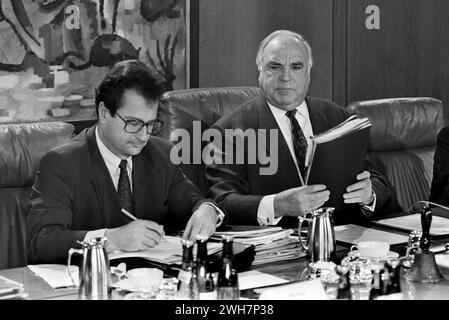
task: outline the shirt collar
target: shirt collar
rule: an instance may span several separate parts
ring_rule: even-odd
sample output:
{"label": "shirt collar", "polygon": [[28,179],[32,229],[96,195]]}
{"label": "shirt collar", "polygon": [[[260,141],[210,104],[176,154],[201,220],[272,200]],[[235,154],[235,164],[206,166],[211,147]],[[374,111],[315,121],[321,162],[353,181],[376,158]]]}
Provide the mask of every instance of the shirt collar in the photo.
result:
{"label": "shirt collar", "polygon": [[[98,131],[98,124],[95,129],[95,135],[98,148],[107,166],[113,168],[118,168],[120,163],[122,159],[113,153],[110,149],[106,147],[99,136]],[[132,165],[131,156],[126,159],[129,167],[133,166]]]}
{"label": "shirt collar", "polygon": [[[301,114],[305,119],[309,119],[309,114],[307,106],[305,99],[297,108],[296,106],[297,112],[297,113]],[[277,115],[278,116],[284,115],[285,116],[286,111],[282,109],[275,107],[267,100],[267,103],[273,114]]]}

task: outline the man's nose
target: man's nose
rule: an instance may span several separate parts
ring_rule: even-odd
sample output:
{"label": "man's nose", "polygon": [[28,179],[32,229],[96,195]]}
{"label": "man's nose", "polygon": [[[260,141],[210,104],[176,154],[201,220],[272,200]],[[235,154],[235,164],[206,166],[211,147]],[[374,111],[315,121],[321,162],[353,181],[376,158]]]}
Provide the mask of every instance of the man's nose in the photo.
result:
{"label": "man's nose", "polygon": [[143,126],[136,134],[136,136],[140,141],[145,142],[147,141],[150,135],[147,131],[147,126]]}
{"label": "man's nose", "polygon": [[283,81],[289,81],[291,77],[290,70],[289,68],[282,68],[280,76],[280,80]]}

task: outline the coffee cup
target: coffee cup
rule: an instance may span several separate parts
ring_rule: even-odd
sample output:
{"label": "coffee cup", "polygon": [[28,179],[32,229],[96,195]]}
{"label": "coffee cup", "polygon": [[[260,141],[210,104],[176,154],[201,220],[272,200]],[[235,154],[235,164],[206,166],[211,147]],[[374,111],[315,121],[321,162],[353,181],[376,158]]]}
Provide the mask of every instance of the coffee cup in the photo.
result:
{"label": "coffee cup", "polygon": [[361,257],[375,258],[379,259],[385,257],[389,251],[390,246],[389,243],[380,241],[361,241],[355,245],[351,246],[350,251],[358,251]]}

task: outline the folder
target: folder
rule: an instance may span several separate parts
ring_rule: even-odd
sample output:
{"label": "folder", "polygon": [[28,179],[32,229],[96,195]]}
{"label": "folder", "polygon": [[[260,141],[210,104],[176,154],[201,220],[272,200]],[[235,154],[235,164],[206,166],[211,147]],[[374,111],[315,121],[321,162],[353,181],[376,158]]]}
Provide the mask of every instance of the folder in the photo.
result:
{"label": "folder", "polygon": [[343,202],[343,194],[346,193],[346,188],[352,184],[357,182],[356,175],[364,171],[367,149],[369,141],[371,124],[367,118],[359,118],[356,116],[351,116],[347,120],[333,128],[311,138],[313,144],[311,154],[306,157],[309,161],[305,182],[306,185],[319,184],[324,184],[330,192],[329,200],[323,206],[333,207],[337,210],[349,206]]}

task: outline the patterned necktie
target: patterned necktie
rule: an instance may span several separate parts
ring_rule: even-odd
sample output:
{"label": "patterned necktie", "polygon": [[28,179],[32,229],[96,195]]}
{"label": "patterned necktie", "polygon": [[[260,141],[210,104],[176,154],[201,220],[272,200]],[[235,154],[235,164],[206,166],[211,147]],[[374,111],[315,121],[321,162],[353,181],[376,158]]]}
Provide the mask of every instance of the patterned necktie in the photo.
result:
{"label": "patterned necktie", "polygon": [[295,154],[302,177],[305,178],[305,160],[308,146],[307,141],[303,132],[295,116],[297,110],[295,109],[286,112],[286,116],[290,119],[291,123],[292,131],[292,135],[294,150]]}
{"label": "patterned necktie", "polygon": [[130,183],[127,171],[127,161],[122,159],[119,165],[120,171],[120,175],[118,183],[118,190],[117,190],[119,201],[121,208],[125,209],[132,214],[134,210],[133,204],[133,200]]}

